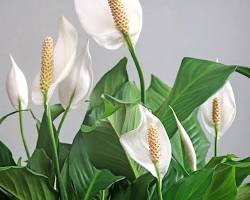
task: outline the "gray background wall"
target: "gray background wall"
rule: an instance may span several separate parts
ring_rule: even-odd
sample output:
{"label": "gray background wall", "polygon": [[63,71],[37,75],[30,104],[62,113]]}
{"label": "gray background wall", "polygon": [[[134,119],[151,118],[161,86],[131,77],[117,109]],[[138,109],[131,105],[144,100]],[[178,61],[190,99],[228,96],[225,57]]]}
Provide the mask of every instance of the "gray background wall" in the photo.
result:
{"label": "gray background wall", "polygon": [[[250,18],[250,0],[244,0],[159,0],[147,1],[141,0],[144,14],[144,21],[143,30],[137,48],[144,70],[145,75],[148,85],[151,72],[172,86],[181,61],[184,56],[189,56],[214,60],[218,57],[221,62],[229,64],[238,64],[250,66],[250,28],[249,24]],[[27,0],[23,1],[17,0],[0,0],[0,105],[0,115],[13,111],[5,91],[5,81],[6,75],[11,66],[8,54],[12,53],[17,63],[26,75],[30,87],[35,74],[39,71],[40,63],[40,50],[43,37],[50,35],[57,39],[57,19],[63,14],[78,30],[81,44],[85,46],[87,36],[81,28],[74,10],[73,1],[67,0]],[[233,125],[226,135],[220,140],[220,154],[233,153],[243,157],[250,156],[250,149],[249,145],[250,139],[249,123],[250,113],[250,95],[249,91],[250,81],[246,78],[235,73],[231,78],[237,102],[237,117]],[[93,57],[95,82],[124,55],[128,54],[125,48],[114,51],[109,51],[101,48],[91,40],[91,52]],[[0,140],[7,144],[14,153],[14,157],[25,156],[19,133],[17,116],[12,116],[0,126]],[[71,142],[81,123],[87,104],[71,112],[63,128],[61,140],[65,142]],[[30,148],[34,148],[37,135],[35,131],[35,125],[29,114],[25,114],[25,128]],[[42,108],[33,105],[30,100],[30,105],[36,115],[41,116]],[[128,68],[132,79],[137,80],[137,76],[131,62]],[[57,102],[58,98],[54,97],[53,102]]]}

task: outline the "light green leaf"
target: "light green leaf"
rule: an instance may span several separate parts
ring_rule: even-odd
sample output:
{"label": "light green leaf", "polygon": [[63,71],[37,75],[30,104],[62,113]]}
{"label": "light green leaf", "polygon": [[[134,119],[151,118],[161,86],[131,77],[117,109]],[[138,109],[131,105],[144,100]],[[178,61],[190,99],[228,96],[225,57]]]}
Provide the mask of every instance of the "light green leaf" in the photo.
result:
{"label": "light green leaf", "polygon": [[192,58],[184,58],[182,62],[174,85],[166,101],[160,106],[156,112],[156,114],[161,121],[164,125],[170,137],[174,135],[177,129],[176,123],[174,118],[169,107],[169,104],[174,109],[178,117],[181,122],[185,120],[194,110],[204,102],[213,94],[224,85],[230,74],[235,71],[236,67],[232,66],[227,66],[220,63],[213,62],[205,60],[201,60]]}
{"label": "light green leaf", "polygon": [[0,141],[0,167],[10,166],[14,166],[16,165],[14,160],[13,160],[11,151],[8,148],[5,144]]}
{"label": "light green leaf", "polygon": [[75,139],[69,156],[69,175],[73,183],[77,195],[77,199],[89,200],[96,196],[101,190],[104,190],[110,186],[117,181],[121,180],[124,177],[115,176],[107,170],[99,170],[93,167],[93,166],[89,160],[88,156],[85,150],[85,146],[83,134],[79,133]]}
{"label": "light green leaf", "polygon": [[26,200],[30,199],[35,200],[56,200],[57,198],[57,194],[53,189],[48,182],[48,179],[44,176],[38,174],[26,168],[14,167],[3,167],[5,168],[0,168],[0,188],[1,188],[6,191],[12,195],[17,199],[22,200]]}

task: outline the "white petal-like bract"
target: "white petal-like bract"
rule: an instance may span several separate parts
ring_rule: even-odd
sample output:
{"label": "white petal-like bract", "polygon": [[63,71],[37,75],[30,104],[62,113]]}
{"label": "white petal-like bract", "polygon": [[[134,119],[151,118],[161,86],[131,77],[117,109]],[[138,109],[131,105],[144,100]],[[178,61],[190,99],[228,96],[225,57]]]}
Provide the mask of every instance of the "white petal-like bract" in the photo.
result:
{"label": "white petal-like bract", "polygon": [[171,144],[165,129],[163,125],[158,118],[151,113],[146,107],[140,106],[141,120],[138,128],[126,133],[121,136],[120,141],[123,147],[132,159],[133,159],[141,165],[150,172],[153,176],[157,177],[157,176],[154,164],[151,159],[151,156],[149,151],[148,134],[148,129],[151,123],[157,128],[157,132],[159,137],[160,147],[160,156],[158,165],[160,173],[161,179],[167,173],[171,159]]}
{"label": "white petal-like bract", "polygon": [[192,171],[196,171],[197,169],[197,160],[195,151],[191,140],[189,136],[184,128],[180,122],[176,114],[172,108],[170,107],[173,112],[173,114],[175,118],[179,133],[181,138],[185,153],[186,153],[187,158],[190,168]]}
{"label": "white petal-like bract", "polygon": [[15,109],[18,109],[18,104],[19,104],[18,100],[20,99],[22,109],[26,109],[28,105],[28,88],[27,84],[26,79],[23,73],[17,65],[14,60],[12,56],[10,54],[10,57],[12,65],[11,69],[8,74],[7,76],[6,83],[6,88],[9,99],[12,105]]}
{"label": "white petal-like bract", "polygon": [[[75,0],[75,8],[80,21],[82,26],[87,33],[101,46],[108,49],[116,49],[122,46],[124,42],[122,33],[116,28],[111,12],[110,8],[108,4],[108,0]],[[127,15],[129,28],[129,33],[134,44],[136,43],[139,37],[142,27],[142,9],[139,0],[123,0],[124,7]]]}
{"label": "white petal-like bract", "polygon": [[214,97],[219,99],[221,108],[220,107],[221,112],[221,116],[220,123],[218,126],[218,134],[219,138],[227,131],[232,124],[235,118],[236,114],[236,106],[234,94],[232,87],[229,81],[227,81],[223,87],[213,95],[204,103],[200,106],[199,113],[199,117],[201,124],[205,131],[211,134],[215,135],[214,130],[214,126],[212,114],[213,110],[213,101]]}
{"label": "white petal-like bract", "polygon": [[68,106],[71,97],[74,92],[74,94],[70,108],[75,108],[81,103],[82,103],[88,94],[92,85],[93,80],[92,63],[91,56],[89,50],[89,41],[86,48],[86,49],[80,52],[78,56],[76,57],[73,68],[69,75],[59,84],[59,99],[64,108]]}

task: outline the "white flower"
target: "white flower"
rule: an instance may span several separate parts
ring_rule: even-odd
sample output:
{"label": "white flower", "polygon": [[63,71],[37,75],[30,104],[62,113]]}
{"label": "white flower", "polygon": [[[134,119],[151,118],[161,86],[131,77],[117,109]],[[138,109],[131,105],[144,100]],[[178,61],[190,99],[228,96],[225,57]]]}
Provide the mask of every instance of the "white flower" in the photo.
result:
{"label": "white flower", "polygon": [[214,129],[213,108],[213,102],[215,99],[219,101],[219,112],[220,110],[219,117],[218,130],[218,136],[221,137],[229,128],[232,124],[235,118],[236,112],[236,106],[235,99],[232,87],[229,81],[223,86],[223,87],[212,96],[204,103],[200,106],[199,113],[199,118],[202,126],[205,130],[207,132],[211,134],[215,135]]}
{"label": "white flower", "polygon": [[[123,41],[123,36],[121,32],[117,27],[112,16],[111,9],[109,6],[109,0],[75,0],[75,8],[80,21],[82,26],[87,33],[101,46],[108,49],[116,49],[122,46],[124,42]],[[139,0],[119,0],[119,2],[113,2],[117,4],[122,5],[121,7],[125,14],[124,18],[126,18],[128,29],[129,34],[131,37],[134,44],[136,43],[139,37],[142,27],[142,9]],[[120,20],[122,24],[124,20]],[[118,13],[121,14],[121,12]]]}
{"label": "white flower", "polygon": [[10,54],[10,58],[12,63],[12,67],[7,76],[6,83],[6,88],[9,99],[12,105],[15,109],[18,109],[19,107],[19,99],[21,104],[22,109],[26,109],[28,105],[28,88],[27,84],[26,79],[23,73],[17,65],[14,60],[12,56]]}
{"label": "white flower", "polygon": [[[53,79],[50,87],[48,91],[48,100],[50,99],[56,87],[70,72],[73,66],[74,60],[75,60],[78,40],[78,36],[76,31],[72,24],[67,21],[64,17],[60,17],[59,28],[59,34],[55,48],[54,53]],[[36,77],[33,83],[32,95],[32,99],[34,103],[38,105],[42,105],[43,103],[43,96],[40,87],[40,72]]]}
{"label": "white flower", "polygon": [[157,117],[152,114],[149,110],[142,106],[140,106],[141,120],[138,128],[126,133],[121,136],[120,141],[123,147],[130,156],[133,159],[141,165],[150,172],[153,176],[157,177],[155,166],[153,162],[157,162],[159,168],[161,179],[167,172],[171,159],[171,144],[165,129],[163,125]]}
{"label": "white flower", "polygon": [[79,53],[74,62],[74,66],[72,70],[68,76],[59,84],[59,99],[64,108],[66,108],[69,104],[71,98],[73,98],[72,101],[70,108],[74,108],[78,106],[85,99],[89,92],[92,85],[93,79],[92,66],[91,56],[89,50],[89,43],[88,41],[85,52],[84,50]]}
{"label": "white flower", "polygon": [[192,171],[196,171],[197,169],[197,160],[195,151],[191,140],[189,136],[180,122],[176,115],[176,114],[172,108],[173,107],[170,107],[173,112],[179,132],[182,142],[184,149],[185,152],[187,157],[190,168]]}

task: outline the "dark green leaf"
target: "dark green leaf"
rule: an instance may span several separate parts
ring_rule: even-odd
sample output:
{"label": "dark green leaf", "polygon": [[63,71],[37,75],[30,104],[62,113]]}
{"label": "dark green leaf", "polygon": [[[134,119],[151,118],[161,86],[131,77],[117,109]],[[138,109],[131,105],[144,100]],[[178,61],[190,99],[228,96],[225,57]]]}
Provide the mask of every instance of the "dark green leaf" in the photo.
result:
{"label": "dark green leaf", "polygon": [[237,194],[237,190],[235,178],[235,167],[230,166],[228,165],[222,164],[217,166],[213,175],[213,179],[211,184],[206,193],[204,197],[204,200],[212,200],[210,199],[217,200],[235,200],[236,194]]}
{"label": "dark green leaf", "polygon": [[181,122],[187,118],[193,111],[205,101],[213,94],[224,85],[230,74],[235,71],[236,67],[232,66],[226,66],[220,63],[213,62],[205,60],[201,60],[192,58],[184,58],[182,62],[174,85],[167,99],[159,108],[156,112],[156,114],[163,123],[170,137],[174,135],[177,129],[176,123],[171,111],[169,105],[174,109],[178,117]]}
{"label": "dark green leaf", "polygon": [[112,192],[111,200],[130,200],[134,199],[141,200],[145,200],[149,199],[149,189],[151,184],[154,180],[154,178],[150,173],[143,175],[138,178],[130,184],[126,185],[126,187],[123,186],[118,182],[113,189]]}
{"label": "dark green leaf", "polygon": [[3,167],[5,168],[0,168],[0,187],[12,195],[16,198],[20,200],[26,200],[30,199],[35,200],[56,200],[57,198],[57,194],[50,185],[47,178],[32,171],[26,168],[14,167]]}
{"label": "dark green leaf", "polygon": [[33,171],[43,175],[49,178],[49,181],[52,186],[54,183],[54,174],[52,168],[53,170],[53,165],[51,159],[47,156],[46,152],[42,149],[36,149],[32,155],[31,159],[30,159],[28,164],[29,168],[33,170]]}
{"label": "dark green leaf", "polygon": [[213,170],[212,169],[209,169],[205,170],[199,171],[193,174],[192,176],[184,178],[179,181],[168,190],[167,194],[164,199],[179,200],[201,200],[207,189],[211,183],[213,174]]}
{"label": "dark green leaf", "polygon": [[101,115],[102,116],[104,108],[103,101],[101,97],[104,94],[114,96],[115,94],[122,85],[128,81],[128,76],[126,68],[127,62],[127,58],[123,58],[118,64],[104,75],[98,82],[92,92],[90,96],[90,104],[88,110],[88,111],[84,120],[84,123],[89,125],[93,125],[97,119],[99,119]]}
{"label": "dark green leaf", "polygon": [[165,83],[155,76],[153,75],[151,75],[151,82],[149,87],[146,91],[146,104],[148,108],[149,108],[154,112],[160,107],[163,102],[167,99],[170,92],[171,88],[165,84]]}
{"label": "dark green leaf", "polygon": [[[49,130],[46,114],[45,112],[44,112],[42,120],[38,134],[38,138],[37,142],[36,149],[44,149],[49,158],[53,158],[53,146],[50,139]],[[52,121],[56,119],[59,115],[63,113],[64,111],[63,107],[59,104],[54,105],[50,106],[51,112],[51,117]],[[56,137],[55,137],[57,141],[56,141],[58,144],[58,139],[56,135],[56,130],[54,126],[54,133]]]}
{"label": "dark green leaf", "polygon": [[10,166],[14,166],[16,165],[14,160],[13,160],[11,151],[9,150],[7,146],[0,141],[0,167]]}
{"label": "dark green leaf", "polygon": [[245,185],[239,188],[238,191],[237,195],[236,200],[249,200],[250,198],[250,184],[246,185]]}
{"label": "dark green leaf", "polygon": [[71,149],[71,144],[64,143],[60,143],[59,146],[59,160],[60,168],[62,168],[66,159],[67,159]]}
{"label": "dark green leaf", "polygon": [[95,169],[89,160],[88,155],[86,154],[83,134],[79,133],[75,139],[69,156],[69,175],[73,183],[76,190],[77,196],[78,199],[82,199],[87,200],[91,199],[97,195],[101,190],[104,190],[117,181],[121,180],[122,177],[115,176],[107,170],[99,170]]}
{"label": "dark green leaf", "polygon": [[[194,147],[197,157],[197,162],[198,168],[202,167],[205,163],[206,155],[208,151],[210,144],[199,123],[197,117],[197,113],[194,111],[187,119],[182,122],[182,124],[189,135]],[[159,79],[155,76],[152,76],[151,81],[151,83],[148,89],[146,94],[147,100],[147,106],[153,110],[154,111],[158,109],[163,102],[167,99],[169,94],[171,90],[171,88],[165,84]],[[181,140],[179,136],[174,136],[174,138],[171,138],[171,142],[173,151],[173,154],[176,160],[188,169],[189,168],[188,164],[185,159],[185,154],[184,149],[182,146]]]}
{"label": "dark green leaf", "polygon": [[221,163],[229,165],[233,167],[235,167],[235,178],[237,186],[240,186],[244,180],[249,174],[250,176],[250,158],[247,158],[242,160],[234,161],[236,160],[232,160],[236,158],[236,156],[234,155],[226,155],[228,156],[224,156],[213,158],[212,158],[206,166],[206,168],[214,168]]}
{"label": "dark green leaf", "polygon": [[244,75],[249,78],[250,78],[250,68],[246,67],[237,67],[236,70],[237,72]]}

